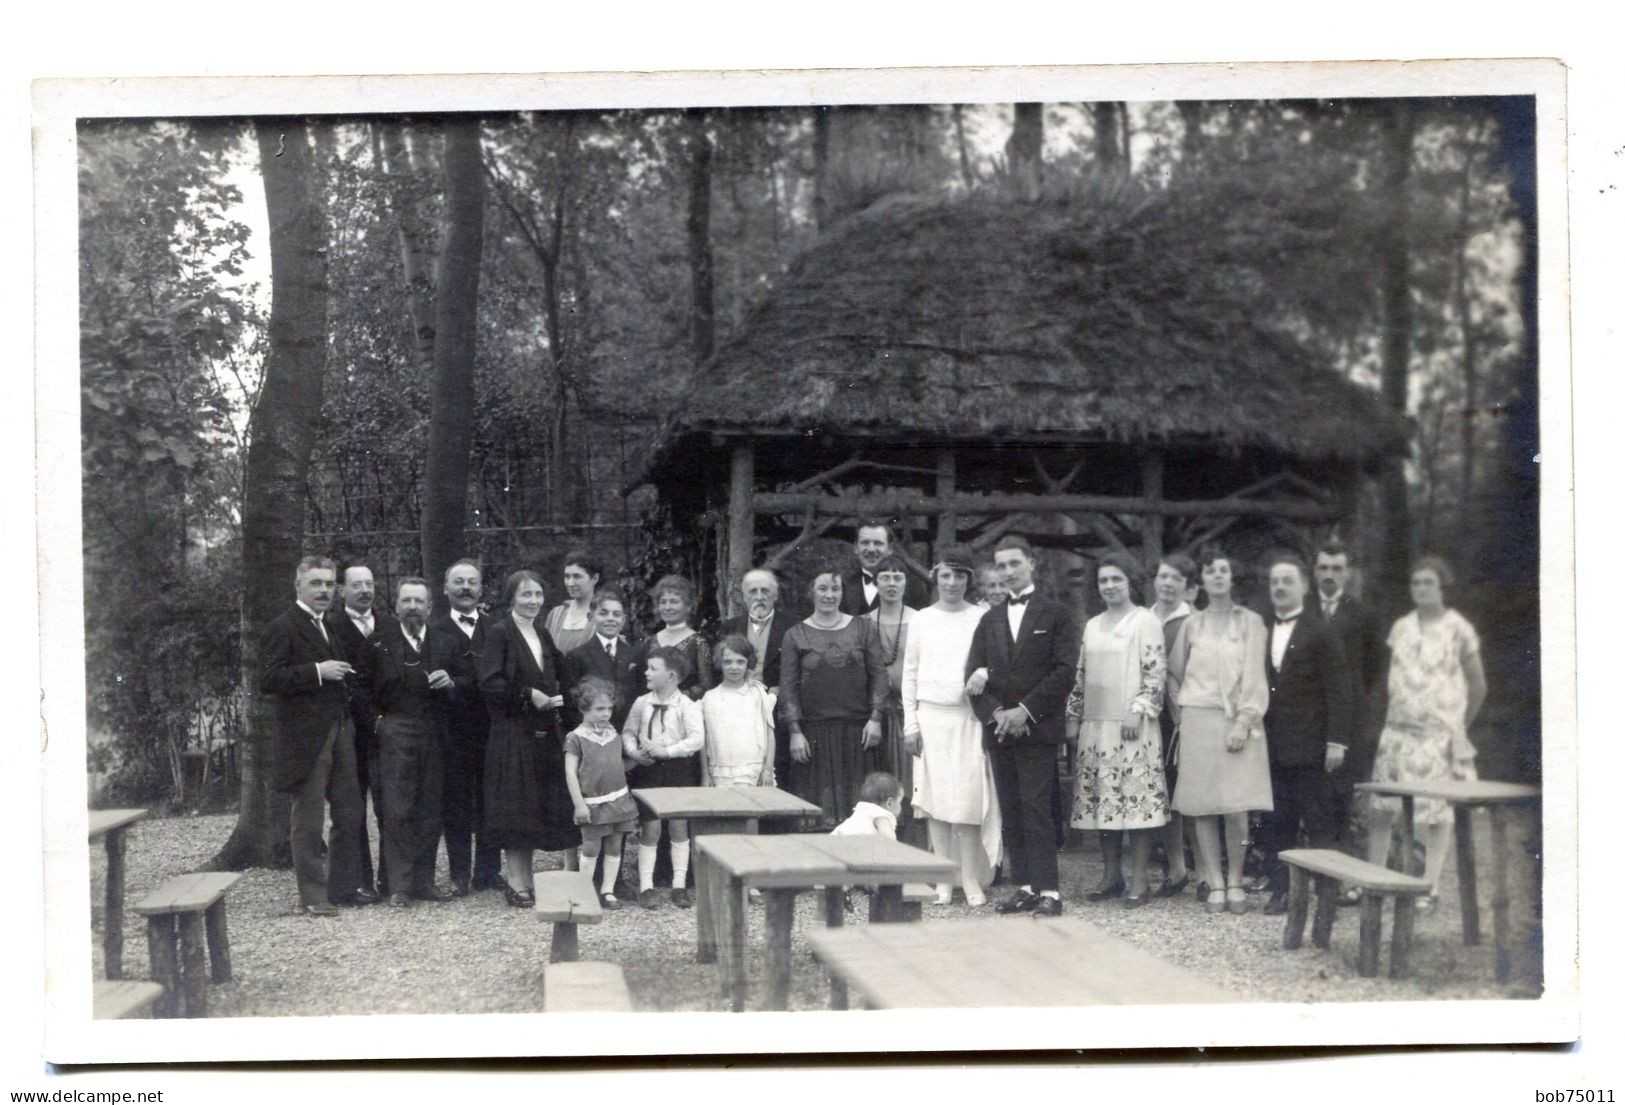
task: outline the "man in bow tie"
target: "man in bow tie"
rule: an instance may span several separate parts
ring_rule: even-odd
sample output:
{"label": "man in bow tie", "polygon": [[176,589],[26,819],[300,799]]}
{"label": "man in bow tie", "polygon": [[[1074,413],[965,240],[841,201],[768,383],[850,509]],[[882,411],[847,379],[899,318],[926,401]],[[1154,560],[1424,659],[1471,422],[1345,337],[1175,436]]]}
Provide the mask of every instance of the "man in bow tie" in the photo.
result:
{"label": "man in bow tie", "polygon": [[383,871],[381,836],[377,870],[377,890],[374,894],[375,875],[366,816],[367,797],[371,794],[374,819],[378,818],[382,803],[373,768],[378,754],[375,729],[376,713],[371,698],[371,641],[398,625],[389,613],[375,609],[374,574],[366,564],[356,563],[344,567],[340,582],[342,605],[326,613],[327,630],[340,644],[355,673],[346,683],[349,694],[362,815],[359,837],[362,898],[388,893]]}
{"label": "man in bow tie", "polygon": [[453,893],[460,896],[474,890],[497,889],[500,885],[501,851],[477,839],[483,814],[483,770],[489,720],[478,684],[478,661],[485,642],[486,624],[478,603],[482,593],[481,570],[474,561],[459,560],[446,570],[443,588],[451,610],[429,621],[434,668],[444,668],[453,683],[447,694],[447,714],[444,746],[442,821]]}
{"label": "man in bow tie", "polygon": [[[295,570],[296,603],[268,625],[259,646],[260,692],[271,697],[275,715],[272,786],[292,795],[290,841],[302,913],[323,918],[337,914],[333,904],[361,904],[360,842],[361,799],[356,771],[355,747],[345,682],[355,670],[324,623],[336,589],[335,563],[327,557],[305,557]],[[330,817],[332,828],[323,859],[323,834]]]}
{"label": "man in bow tie", "polygon": [[1330,848],[1335,840],[1331,775],[1341,766],[1350,743],[1349,684],[1340,641],[1317,614],[1306,612],[1308,569],[1294,553],[1278,553],[1269,561],[1268,578],[1272,610],[1265,620],[1269,635],[1264,660],[1270,700],[1263,720],[1269,754],[1274,810],[1265,814],[1259,837],[1272,894],[1264,912],[1277,915],[1286,911],[1288,872],[1278,853],[1296,846],[1301,826],[1311,848]]}
{"label": "man in bow tie", "polygon": [[407,907],[414,900],[444,901],[453,896],[434,888],[435,857],[441,829],[443,753],[447,699],[454,683],[446,670],[435,665],[435,657],[448,655],[447,650],[434,650],[426,624],[430,606],[430,584],[418,577],[406,577],[397,585],[396,610],[398,624],[374,637],[373,696],[379,715],[376,726],[378,737],[377,773],[381,795],[380,834],[392,906]]}
{"label": "man in bow tie", "polygon": [[[854,546],[860,569],[843,577],[841,611],[859,617],[874,609],[879,604],[879,587],[874,574],[881,561],[892,554],[894,539],[890,526],[882,520],[870,519],[861,523],[857,530]],[[923,582],[910,575],[905,586],[903,604],[918,610],[930,605],[928,592]]]}

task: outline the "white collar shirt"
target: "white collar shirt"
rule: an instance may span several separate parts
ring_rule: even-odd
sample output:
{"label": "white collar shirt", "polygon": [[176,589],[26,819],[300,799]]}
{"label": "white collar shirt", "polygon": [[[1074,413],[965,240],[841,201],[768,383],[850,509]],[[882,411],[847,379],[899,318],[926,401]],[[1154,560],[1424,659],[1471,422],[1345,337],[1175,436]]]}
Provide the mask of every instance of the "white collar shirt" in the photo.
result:
{"label": "white collar shirt", "polygon": [[1029,597],[1029,601],[1025,603],[1012,603],[1007,600],[1004,605],[1009,624],[1012,639],[1018,637],[1021,624],[1026,610],[1030,604],[1030,598],[1036,589],[1030,585],[1022,591],[1010,597],[1014,598]]}
{"label": "white collar shirt", "polygon": [[1271,636],[1271,653],[1273,666],[1279,671],[1284,659],[1294,629],[1303,615],[1301,606],[1295,614],[1290,613],[1285,616],[1292,620],[1282,621],[1278,616],[1273,626]]}
{"label": "white collar shirt", "polygon": [[[471,640],[480,615],[477,607],[470,614],[459,611],[454,608],[451,612],[451,618],[454,625],[467,637]],[[470,622],[465,622],[463,618],[470,618]]]}
{"label": "white collar shirt", "polygon": [[365,638],[370,637],[374,632],[376,623],[374,613],[370,611],[364,613],[358,612],[346,606],[344,612]]}

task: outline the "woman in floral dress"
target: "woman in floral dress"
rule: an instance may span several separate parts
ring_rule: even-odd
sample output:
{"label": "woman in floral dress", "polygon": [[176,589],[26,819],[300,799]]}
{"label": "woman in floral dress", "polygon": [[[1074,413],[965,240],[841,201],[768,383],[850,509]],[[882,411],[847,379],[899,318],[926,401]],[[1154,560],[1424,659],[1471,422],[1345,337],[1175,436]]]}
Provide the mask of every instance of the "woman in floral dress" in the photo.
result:
{"label": "woman in floral dress", "polygon": [[[1427,782],[1445,779],[1475,779],[1475,751],[1467,732],[1487,696],[1477,634],[1467,619],[1445,605],[1444,592],[1454,582],[1447,564],[1436,557],[1424,557],[1410,572],[1410,593],[1416,609],[1396,622],[1387,640],[1391,656],[1386,719],[1375,756],[1372,779],[1378,782]],[[1426,829],[1426,862],[1424,876],[1434,892],[1419,905],[1424,909],[1432,908],[1450,844],[1453,815],[1445,800],[1415,799],[1415,820]],[[1400,798],[1372,795],[1368,859],[1381,865],[1387,862],[1394,819],[1400,810]]]}
{"label": "woman in floral dress", "polygon": [[1129,837],[1131,859],[1124,902],[1126,909],[1144,905],[1149,897],[1147,866],[1152,832],[1167,822],[1168,802],[1161,753],[1159,721],[1166,673],[1165,645],[1160,619],[1132,601],[1131,583],[1139,574],[1138,566],[1125,554],[1107,554],[1097,564],[1097,585],[1107,610],[1086,622],[1075,685],[1067,706],[1069,736],[1076,734],[1080,743],[1077,788],[1072,820],[1074,828],[1099,830],[1105,866],[1100,886],[1087,897],[1096,901],[1118,896],[1126,889],[1122,861],[1123,833]]}

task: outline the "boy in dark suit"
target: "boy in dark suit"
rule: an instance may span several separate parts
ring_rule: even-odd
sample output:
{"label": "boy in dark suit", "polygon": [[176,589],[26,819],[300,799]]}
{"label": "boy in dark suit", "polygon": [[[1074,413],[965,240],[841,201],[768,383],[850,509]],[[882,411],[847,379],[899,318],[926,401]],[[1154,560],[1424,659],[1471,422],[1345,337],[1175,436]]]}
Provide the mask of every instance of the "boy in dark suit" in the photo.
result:
{"label": "boy in dark suit", "polygon": [[1350,741],[1349,683],[1338,635],[1317,616],[1305,612],[1308,570],[1294,554],[1277,554],[1270,562],[1268,577],[1272,610],[1265,620],[1269,639],[1264,658],[1270,701],[1263,720],[1269,753],[1274,810],[1265,816],[1259,842],[1266,864],[1271,894],[1265,913],[1285,913],[1288,872],[1278,853],[1295,846],[1301,824],[1312,848],[1328,848],[1335,842],[1331,774],[1343,763]]}
{"label": "boy in dark suit", "polygon": [[[292,794],[290,841],[302,912],[317,917],[335,916],[334,904],[358,904],[361,806],[346,680],[354,670],[323,623],[336,589],[335,563],[327,557],[305,557],[296,568],[296,604],[268,624],[259,647],[260,692],[273,697],[275,716],[273,787]],[[330,812],[332,827],[325,860],[322,854],[323,834]]]}
{"label": "boy in dark suit", "polygon": [[624,724],[632,702],[642,693],[639,668],[632,646],[622,634],[625,623],[625,603],[621,593],[611,589],[599,589],[590,600],[589,613],[595,631],[593,637],[565,656],[563,666],[565,706],[562,711],[561,724],[567,732],[582,725],[582,711],[575,702],[573,692],[584,677],[593,676],[603,680],[616,689],[610,722],[618,733]]}
{"label": "boy in dark suit", "polygon": [[1075,676],[1080,640],[1077,622],[1065,605],[1035,592],[1032,580],[1037,561],[1028,541],[1014,534],[1000,539],[993,557],[1010,597],[983,617],[976,630],[967,663],[967,688],[974,712],[984,725],[984,739],[1003,816],[1004,838],[1010,861],[1009,878],[1019,887],[1014,897],[997,906],[998,913],[1030,912],[1038,916],[1055,916],[1062,913],[1052,801],[1056,772],[1056,747],[1065,740],[1065,704]]}

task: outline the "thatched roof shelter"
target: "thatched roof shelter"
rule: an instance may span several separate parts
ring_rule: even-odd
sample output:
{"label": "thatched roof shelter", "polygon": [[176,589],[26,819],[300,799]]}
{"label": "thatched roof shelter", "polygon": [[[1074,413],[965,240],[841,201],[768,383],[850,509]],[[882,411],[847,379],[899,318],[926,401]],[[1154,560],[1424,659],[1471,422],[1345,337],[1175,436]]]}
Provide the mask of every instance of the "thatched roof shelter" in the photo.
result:
{"label": "thatched roof shelter", "polygon": [[[1310,347],[1289,291],[1272,285],[1272,258],[1307,241],[1301,227],[1267,237],[1216,191],[1144,190],[1125,184],[1028,204],[986,195],[930,200],[897,196],[835,226],[796,262],[728,344],[701,370],[657,437],[645,477],[669,500],[721,510],[723,441],[755,443],[749,476],[755,514],[828,515],[880,506],[872,492],[853,498],[849,481],[865,470],[905,497],[897,511],[941,514],[922,495],[1039,491],[1066,500],[1061,509],[1151,515],[1144,497],[1226,502],[1262,481],[1278,493],[1286,476],[1321,504],[1296,516],[1332,517],[1347,508],[1354,476],[1404,440],[1373,392],[1344,380]],[[1045,475],[1044,459],[1063,470],[1075,463],[1074,477],[1058,483]],[[1035,505],[1024,501],[988,505],[988,515]],[[730,558],[735,569],[759,558],[736,547]],[[1036,452],[1034,468],[1012,454],[1013,447]],[[733,515],[745,489],[734,486]]]}

